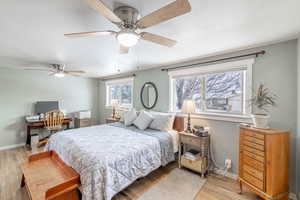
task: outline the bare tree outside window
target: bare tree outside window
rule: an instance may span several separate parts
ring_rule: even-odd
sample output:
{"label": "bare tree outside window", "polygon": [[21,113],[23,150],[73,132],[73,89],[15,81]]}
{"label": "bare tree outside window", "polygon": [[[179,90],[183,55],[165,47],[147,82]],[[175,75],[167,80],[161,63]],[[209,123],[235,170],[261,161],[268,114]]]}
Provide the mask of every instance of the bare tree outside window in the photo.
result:
{"label": "bare tree outside window", "polygon": [[[192,99],[196,101],[194,102],[197,102],[197,100],[201,100],[202,98],[201,94],[202,94],[200,90],[201,90],[203,82],[203,78],[199,76],[194,77],[180,78],[176,79],[176,98],[177,96],[176,109],[180,111],[184,100],[187,99]],[[196,103],[197,110],[198,108],[199,110],[199,105]]]}
{"label": "bare tree outside window", "polygon": [[131,106],[132,104],[132,84],[127,83],[123,84],[113,84],[108,86],[109,93],[108,102],[109,105],[112,99],[116,99],[119,101],[120,105],[125,107],[127,106]]}
{"label": "bare tree outside window", "polygon": [[198,112],[221,112],[240,113],[242,112],[243,100],[242,90],[243,86],[243,71],[231,71],[233,72],[228,72],[209,74],[204,75],[200,76],[187,77],[183,77],[175,79],[176,93],[176,110],[181,110],[184,99],[193,99],[196,103],[196,107]]}

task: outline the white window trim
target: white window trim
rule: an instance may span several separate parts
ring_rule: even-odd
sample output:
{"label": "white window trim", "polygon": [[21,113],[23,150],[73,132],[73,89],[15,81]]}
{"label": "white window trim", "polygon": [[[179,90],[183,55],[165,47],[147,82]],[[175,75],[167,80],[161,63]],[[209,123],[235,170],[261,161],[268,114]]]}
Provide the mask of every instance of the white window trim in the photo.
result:
{"label": "white window trim", "polygon": [[187,76],[195,76],[203,74],[213,73],[224,72],[232,70],[233,71],[240,70],[244,70],[247,72],[244,74],[243,85],[244,89],[243,90],[244,99],[246,100],[243,104],[243,114],[239,115],[226,113],[219,113],[201,112],[193,114],[193,118],[209,119],[214,120],[224,121],[237,122],[251,123],[251,113],[252,109],[251,106],[247,105],[247,100],[251,98],[252,96],[252,70],[255,59],[253,58],[228,62],[217,64],[195,67],[187,69],[181,69],[168,72],[169,76],[170,85],[169,96],[169,111],[174,113],[174,96],[175,92],[174,83],[175,78]]}
{"label": "white window trim", "polygon": [[109,80],[105,81],[106,98],[105,107],[108,109],[112,109],[112,106],[110,105],[109,98],[109,88],[108,86],[116,84],[122,84],[130,83],[132,84],[131,93],[131,97],[132,101],[131,105],[126,106],[122,105],[118,108],[123,109],[129,109],[133,107],[133,93],[134,81],[134,77],[127,77],[129,78],[124,78]]}

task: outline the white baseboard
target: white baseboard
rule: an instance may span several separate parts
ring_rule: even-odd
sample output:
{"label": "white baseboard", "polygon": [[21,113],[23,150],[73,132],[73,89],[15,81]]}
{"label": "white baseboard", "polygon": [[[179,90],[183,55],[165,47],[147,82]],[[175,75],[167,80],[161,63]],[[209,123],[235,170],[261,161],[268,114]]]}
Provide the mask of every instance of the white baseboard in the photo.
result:
{"label": "white baseboard", "polygon": [[[236,180],[238,179],[238,175],[230,172],[226,172],[225,177],[226,177]],[[220,169],[216,170],[214,170],[215,173],[219,175],[224,175],[225,171]]]}
{"label": "white baseboard", "polygon": [[297,195],[294,193],[289,193],[289,199],[292,200],[297,200]]}
{"label": "white baseboard", "polygon": [[20,143],[22,144],[17,144],[5,146],[0,147],[0,151],[11,149],[20,147],[25,146],[25,143]]}

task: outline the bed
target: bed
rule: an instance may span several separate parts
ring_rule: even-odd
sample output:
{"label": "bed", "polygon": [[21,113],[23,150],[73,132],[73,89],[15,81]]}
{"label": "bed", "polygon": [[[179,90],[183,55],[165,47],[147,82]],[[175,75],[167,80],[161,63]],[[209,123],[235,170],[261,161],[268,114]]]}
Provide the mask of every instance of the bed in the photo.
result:
{"label": "bed", "polygon": [[174,131],[160,131],[149,129],[142,131],[132,126],[127,127],[120,123],[116,123],[89,127],[77,129],[68,130],[57,133],[51,137],[45,148],[46,151],[54,150],[66,164],[74,169],[80,174],[82,198],[84,200],[110,200],[116,194],[131,184],[137,179],[145,176],[154,170],[175,160],[174,154],[178,151],[178,135],[177,131],[182,131],[183,127],[183,118],[176,117],[174,123]]}

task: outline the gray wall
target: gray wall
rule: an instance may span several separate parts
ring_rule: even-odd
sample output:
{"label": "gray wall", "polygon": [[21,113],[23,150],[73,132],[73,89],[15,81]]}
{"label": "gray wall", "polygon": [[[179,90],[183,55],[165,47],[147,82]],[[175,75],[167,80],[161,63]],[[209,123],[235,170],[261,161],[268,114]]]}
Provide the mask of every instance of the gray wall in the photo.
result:
{"label": "gray wall", "polygon": [[37,101],[59,100],[63,109],[66,109],[67,113],[85,109],[91,109],[94,123],[98,123],[98,80],[66,76],[61,79],[49,76],[44,72],[40,72],[0,68],[0,113],[1,111],[0,120],[0,147],[11,145],[20,144],[25,142],[25,132],[24,116],[33,114],[34,112],[33,104]]}
{"label": "gray wall", "polygon": [[[285,129],[291,131],[291,147],[290,180],[290,191],[296,192],[296,168],[296,150],[297,108],[297,91],[296,87],[297,83],[297,40],[290,41],[264,47],[223,55],[226,56],[236,55],[243,53],[251,52],[264,49],[267,53],[263,56],[257,58],[253,70],[253,83],[255,87],[262,82],[266,84],[278,95],[278,107],[272,110],[271,114],[270,125],[275,128]],[[230,122],[209,120],[193,119],[191,123],[210,126],[212,131],[213,151],[218,165],[223,166],[226,158],[233,160],[233,173],[238,173],[238,149],[239,131],[237,123]],[[152,70],[137,72],[134,83],[134,107],[138,109],[143,109],[140,100],[139,93],[142,86],[145,82],[150,81],[154,82],[158,88],[159,98],[156,107],[152,110],[161,111],[168,111],[169,107],[169,78],[167,72],[163,72],[157,69]],[[100,81],[100,103],[99,110],[102,123],[105,117],[109,115],[112,111],[105,109],[104,105],[105,101],[105,90],[104,83]],[[221,56],[215,57],[220,58]]]}
{"label": "gray wall", "polygon": [[298,107],[297,124],[297,160],[297,170],[296,168],[297,174],[297,186],[298,200],[300,197],[300,38],[299,36],[298,43],[298,86],[297,84],[298,92]]}

